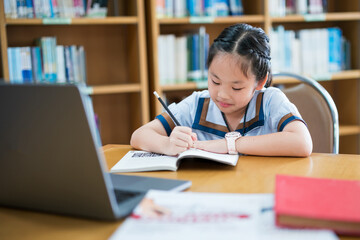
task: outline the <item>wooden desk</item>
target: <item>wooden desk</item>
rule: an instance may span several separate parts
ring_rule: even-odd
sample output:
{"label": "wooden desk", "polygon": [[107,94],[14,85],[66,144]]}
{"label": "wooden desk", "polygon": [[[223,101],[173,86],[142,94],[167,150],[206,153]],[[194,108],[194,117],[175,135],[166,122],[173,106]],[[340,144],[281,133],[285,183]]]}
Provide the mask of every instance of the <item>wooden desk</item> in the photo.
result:
{"label": "wooden desk", "polygon": [[[186,160],[182,161],[177,172],[152,172],[136,173],[136,175],[178,179],[187,179],[192,181],[191,191],[202,192],[254,193],[270,193],[274,192],[275,174],[288,174],[292,175],[344,179],[349,179],[360,180],[360,155],[346,155],[318,154],[314,153],[308,158],[264,157],[242,156],[239,161],[236,167],[232,167],[217,163],[203,160]],[[4,208],[0,208],[0,239],[107,239],[116,229],[122,222],[102,222],[85,219],[54,215],[50,214],[27,211]],[[126,145],[107,145],[103,148],[108,165],[109,169],[131,148]],[[360,238],[344,237],[340,239],[360,239]]]}

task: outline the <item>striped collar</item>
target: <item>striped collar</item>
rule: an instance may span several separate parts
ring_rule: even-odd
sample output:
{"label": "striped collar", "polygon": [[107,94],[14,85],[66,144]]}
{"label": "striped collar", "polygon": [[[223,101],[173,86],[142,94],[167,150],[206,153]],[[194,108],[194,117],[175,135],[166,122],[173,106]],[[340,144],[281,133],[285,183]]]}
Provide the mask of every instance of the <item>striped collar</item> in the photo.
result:
{"label": "striped collar", "polygon": [[[199,100],[193,125],[192,126],[193,129],[197,129],[203,131],[217,135],[223,138],[228,131],[225,121],[223,125],[217,124],[206,120],[208,113],[210,103],[211,99],[209,98],[200,98]],[[255,116],[251,119],[245,123],[245,128],[243,123],[239,123],[236,129],[236,131],[241,133],[243,135],[244,131],[248,132],[253,129],[259,126],[264,126],[263,98],[264,92],[259,92],[256,98],[256,105],[255,103],[256,109]],[[254,107],[250,102],[249,108]]]}

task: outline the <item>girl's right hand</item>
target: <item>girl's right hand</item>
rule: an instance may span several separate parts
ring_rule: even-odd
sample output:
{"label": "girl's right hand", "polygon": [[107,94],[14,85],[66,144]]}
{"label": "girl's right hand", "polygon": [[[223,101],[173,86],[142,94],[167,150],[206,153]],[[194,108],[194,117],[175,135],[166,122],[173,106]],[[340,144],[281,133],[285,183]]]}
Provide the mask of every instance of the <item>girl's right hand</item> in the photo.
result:
{"label": "girl's right hand", "polygon": [[197,137],[195,133],[193,133],[191,128],[182,126],[178,126],[173,129],[173,130],[170,135],[169,140],[169,146],[166,151],[167,156],[168,155],[176,155],[192,147],[194,143],[197,139]]}

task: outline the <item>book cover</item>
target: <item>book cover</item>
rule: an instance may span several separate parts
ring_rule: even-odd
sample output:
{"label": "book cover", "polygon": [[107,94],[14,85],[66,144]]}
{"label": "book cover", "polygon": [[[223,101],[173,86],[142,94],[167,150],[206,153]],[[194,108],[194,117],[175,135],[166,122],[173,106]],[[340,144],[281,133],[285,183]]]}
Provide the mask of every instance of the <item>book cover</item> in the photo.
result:
{"label": "book cover", "polygon": [[301,228],[310,228],[331,229],[340,234],[356,235],[360,235],[360,181],[350,180],[343,180],[319,178],[302,177],[279,175],[276,176],[275,197],[275,204],[276,224],[279,226]]}
{"label": "book cover", "polygon": [[162,154],[155,153],[143,151],[130,151],[116,164],[112,167],[110,172],[132,172],[151,171],[168,170],[172,171],[176,171],[181,159],[188,158],[198,158],[210,160],[233,166],[236,166],[239,156],[237,155],[221,154],[213,153],[196,149],[190,149],[183,152],[177,156],[170,156]]}

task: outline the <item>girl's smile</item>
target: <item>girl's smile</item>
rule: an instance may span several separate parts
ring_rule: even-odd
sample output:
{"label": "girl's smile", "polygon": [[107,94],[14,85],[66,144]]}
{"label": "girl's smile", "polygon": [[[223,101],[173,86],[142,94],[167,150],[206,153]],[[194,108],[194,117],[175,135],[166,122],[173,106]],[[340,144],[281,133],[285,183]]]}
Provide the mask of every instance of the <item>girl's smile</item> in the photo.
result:
{"label": "girl's smile", "polygon": [[227,102],[218,101],[219,105],[224,108],[227,108],[233,105],[234,104],[225,103]]}

